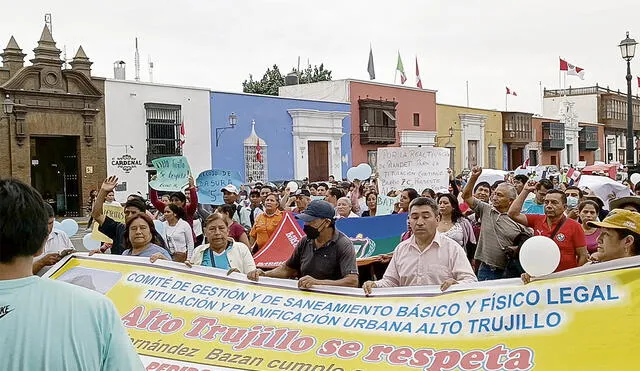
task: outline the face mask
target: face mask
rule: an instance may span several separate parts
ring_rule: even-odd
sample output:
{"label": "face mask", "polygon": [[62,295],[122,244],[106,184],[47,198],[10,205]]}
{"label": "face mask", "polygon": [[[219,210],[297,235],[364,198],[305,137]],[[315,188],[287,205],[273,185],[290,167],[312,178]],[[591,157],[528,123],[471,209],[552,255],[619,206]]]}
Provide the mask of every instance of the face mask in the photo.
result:
{"label": "face mask", "polygon": [[567,204],[568,208],[575,208],[578,204],[578,198],[570,196],[568,197],[567,198]]}
{"label": "face mask", "polygon": [[305,224],[303,228],[303,230],[309,239],[314,240],[318,238],[320,234],[320,230],[314,227]]}

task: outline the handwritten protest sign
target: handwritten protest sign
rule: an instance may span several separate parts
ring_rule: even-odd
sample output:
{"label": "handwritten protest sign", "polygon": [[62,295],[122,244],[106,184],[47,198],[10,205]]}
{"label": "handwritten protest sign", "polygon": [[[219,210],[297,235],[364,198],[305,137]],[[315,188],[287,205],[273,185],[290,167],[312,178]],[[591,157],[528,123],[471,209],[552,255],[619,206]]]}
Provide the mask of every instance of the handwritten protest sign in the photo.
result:
{"label": "handwritten protest sign", "polygon": [[425,188],[430,188],[436,190],[443,189],[447,189],[449,184],[447,169],[449,165],[449,151],[444,148],[437,148],[420,147],[416,148],[379,148],[377,151],[377,165],[379,176],[379,183],[380,193],[385,194],[392,190],[400,190],[406,188],[413,188],[420,192]]}
{"label": "handwritten protest sign", "polygon": [[76,254],[47,271],[51,279],[79,284],[106,295],[113,301],[146,370],[208,370],[217,369],[318,371],[375,370],[419,370],[434,371],[457,370],[635,370],[640,312],[637,307],[640,290],[640,257],[623,259],[627,262],[606,262],[555,274],[548,278],[525,285],[518,279],[455,285],[444,295],[438,286],[373,289],[373,297],[365,297],[362,289],[325,287],[318,291],[298,290],[296,281],[261,277],[260,283],[249,283],[244,274],[234,273],[228,276],[226,270],[195,266],[189,269],[182,264],[165,261],[149,262],[148,258]]}
{"label": "handwritten protest sign", "polygon": [[376,216],[387,215],[391,214],[394,210],[394,206],[399,200],[399,196],[395,197],[390,197],[383,195],[378,195],[377,199],[377,203]]}
{"label": "handwritten protest sign", "polygon": [[221,189],[230,184],[232,184],[239,188],[243,184],[238,173],[230,170],[218,169],[214,169],[201,172],[196,180],[198,188],[198,199],[200,204],[214,205],[223,203],[223,196]]}
{"label": "handwritten protest sign", "polygon": [[180,191],[188,185],[190,173],[190,168],[186,157],[182,156],[173,156],[171,157],[164,157],[152,160],[152,163],[157,172],[156,178],[149,183],[152,188],[158,191]]}
{"label": "handwritten protest sign", "polygon": [[[117,222],[125,223],[124,207],[117,205],[103,205],[103,215],[109,217]],[[91,235],[93,240],[95,240],[107,243],[113,243],[112,239],[111,239],[102,233],[98,230],[99,226],[97,222],[94,222]]]}

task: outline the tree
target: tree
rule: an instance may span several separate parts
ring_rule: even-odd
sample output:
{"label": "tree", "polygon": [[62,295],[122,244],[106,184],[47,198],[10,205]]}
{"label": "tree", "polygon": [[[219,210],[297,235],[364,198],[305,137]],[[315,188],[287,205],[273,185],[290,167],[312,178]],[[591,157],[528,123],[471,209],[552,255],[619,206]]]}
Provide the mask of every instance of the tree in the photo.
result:
{"label": "tree", "polygon": [[[285,85],[285,79],[275,63],[272,68],[268,68],[261,80],[254,80],[252,75],[250,74],[248,80],[243,81],[243,92],[248,93],[270,95],[278,95],[278,88]],[[299,72],[299,83],[303,84],[321,81],[327,81],[331,80],[331,71],[324,68],[323,64],[314,66],[308,65],[307,68]],[[292,72],[296,72],[298,71],[294,68]]]}

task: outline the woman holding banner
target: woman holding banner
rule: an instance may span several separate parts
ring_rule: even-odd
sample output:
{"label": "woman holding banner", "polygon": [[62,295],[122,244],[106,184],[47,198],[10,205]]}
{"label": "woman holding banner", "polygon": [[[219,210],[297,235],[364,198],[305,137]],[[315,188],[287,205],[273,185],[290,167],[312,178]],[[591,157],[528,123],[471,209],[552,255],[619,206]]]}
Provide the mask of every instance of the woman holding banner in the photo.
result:
{"label": "woman holding banner", "polygon": [[185,220],[185,215],[183,209],[174,204],[168,204],[164,210],[164,216],[165,220],[163,223],[164,226],[163,237],[166,242],[174,261],[183,262],[193,255],[194,245],[193,232],[190,226]]}
{"label": "woman holding banner", "polygon": [[275,193],[271,193],[265,197],[264,212],[257,217],[249,235],[253,254],[266,245],[271,237],[275,232],[283,217],[282,213],[279,209],[279,204],[278,195]]}
{"label": "woman holding banner", "polygon": [[228,274],[234,271],[244,274],[248,274],[256,269],[255,263],[248,247],[244,243],[236,242],[229,238],[229,225],[226,217],[219,213],[213,213],[205,220],[205,234],[209,243],[197,247],[191,259],[184,262],[189,267],[196,265],[218,268],[226,270]]}
{"label": "woman holding banner", "polygon": [[152,258],[155,256],[170,260],[171,258],[167,250],[159,246],[161,242],[157,238],[157,233],[152,219],[145,214],[141,213],[127,220],[125,228],[124,239],[125,251],[121,254],[124,256],[129,256],[148,257]]}

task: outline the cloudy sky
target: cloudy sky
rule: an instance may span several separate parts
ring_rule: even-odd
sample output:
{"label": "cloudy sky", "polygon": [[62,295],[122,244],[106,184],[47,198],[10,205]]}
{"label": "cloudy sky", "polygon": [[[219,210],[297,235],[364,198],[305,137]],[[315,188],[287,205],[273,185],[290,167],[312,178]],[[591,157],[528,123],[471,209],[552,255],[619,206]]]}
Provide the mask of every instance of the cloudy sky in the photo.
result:
{"label": "cloudy sky", "polygon": [[[399,49],[411,85],[415,84],[415,59],[417,55],[424,88],[438,90],[437,98],[440,103],[466,105],[465,81],[469,80],[470,106],[503,110],[505,105],[505,85],[518,92],[518,97],[509,98],[509,109],[538,113],[540,109],[540,85],[552,89],[558,87],[558,57],[562,56],[570,62],[586,70],[585,81],[569,76],[566,85],[585,86],[596,84],[625,90],[625,68],[617,46],[628,29],[633,37],[640,41],[640,0],[578,1],[537,0],[528,2],[503,0],[415,1],[363,1],[213,0],[59,1],[32,0],[12,3],[11,10],[0,23],[0,42],[4,46],[12,34],[30,58],[43,26],[45,13],[53,14],[53,36],[61,50],[65,45],[70,59],[81,44],[92,61],[95,75],[113,77],[113,61],[120,60],[127,62],[127,78],[134,78],[134,37],[138,37],[142,63],[141,78],[148,81],[148,57],[154,61],[154,82],[205,87],[215,90],[242,91],[241,83],[251,74],[260,78],[267,67],[276,63],[285,72],[297,65],[298,55],[303,63],[323,64],[333,71],[333,79],[346,78],[368,79],[366,68],[370,43],[373,48],[377,81],[393,83],[397,54]],[[640,55],[631,66],[640,76]]]}

